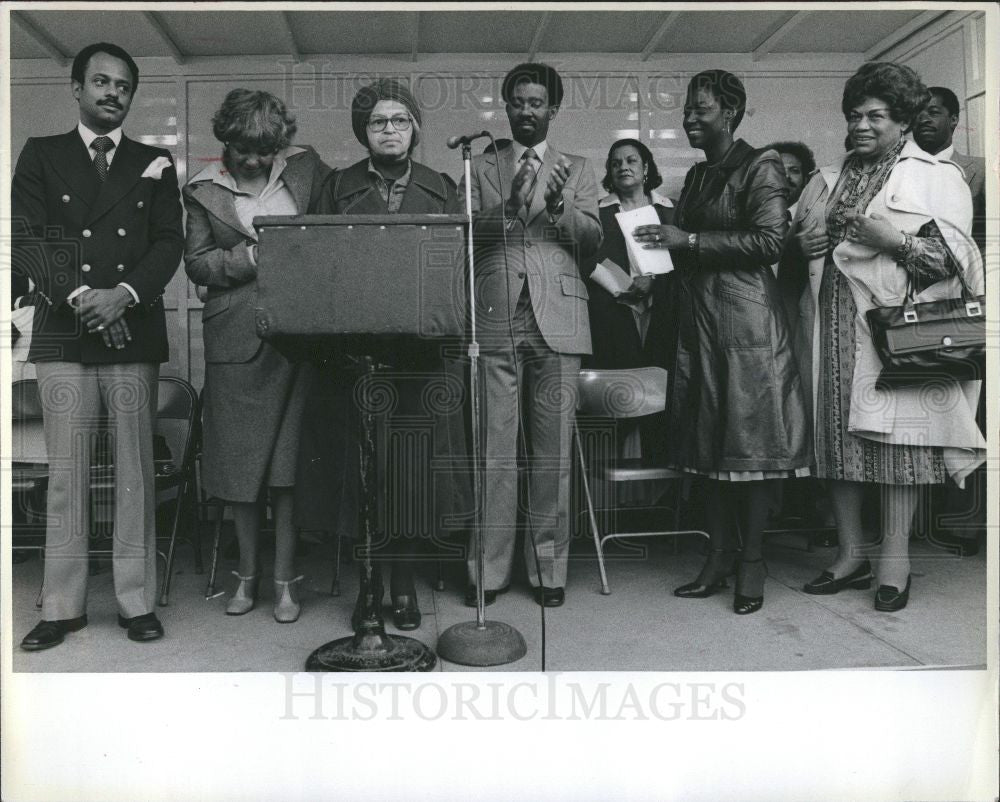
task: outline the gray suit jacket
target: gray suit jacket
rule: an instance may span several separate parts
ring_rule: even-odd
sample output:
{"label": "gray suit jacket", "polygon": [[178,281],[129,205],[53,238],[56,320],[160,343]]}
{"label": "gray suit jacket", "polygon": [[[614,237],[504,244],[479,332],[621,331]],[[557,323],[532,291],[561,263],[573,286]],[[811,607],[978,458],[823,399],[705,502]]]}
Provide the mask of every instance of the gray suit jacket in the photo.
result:
{"label": "gray suit jacket", "polygon": [[965,175],[965,180],[971,191],[973,202],[973,212],[972,235],[981,253],[984,253],[985,245],[985,160],[980,157],[975,157],[953,152],[951,160],[961,167]]}
{"label": "gray suit jacket", "polygon": [[[249,255],[256,234],[245,230],[237,215],[232,193],[211,180],[211,169],[193,177],[183,191],[187,215],[185,260],[186,272],[194,283],[208,287],[208,295],[203,310],[203,330],[206,363],[243,363],[254,358],[262,344],[256,332],[255,311],[257,295],[257,268]],[[288,148],[282,179],[295,199],[296,207],[301,215],[310,212],[318,200],[323,183],[330,171],[312,148]]]}
{"label": "gray suit jacket", "polygon": [[529,209],[522,210],[506,232],[503,209],[516,170],[512,146],[501,147],[499,154],[499,178],[497,169],[498,155],[491,151],[473,158],[471,174],[471,192],[474,227],[478,338],[485,350],[509,348],[509,321],[526,279],[535,318],[544,340],[554,352],[566,354],[590,354],[591,346],[587,301],[588,294],[579,265],[599,247],[603,236],[597,206],[597,186],[593,171],[585,157],[564,154],[571,164],[570,176],[562,192],[565,210],[552,225],[545,210],[544,189],[553,165],[561,154],[549,143]]}

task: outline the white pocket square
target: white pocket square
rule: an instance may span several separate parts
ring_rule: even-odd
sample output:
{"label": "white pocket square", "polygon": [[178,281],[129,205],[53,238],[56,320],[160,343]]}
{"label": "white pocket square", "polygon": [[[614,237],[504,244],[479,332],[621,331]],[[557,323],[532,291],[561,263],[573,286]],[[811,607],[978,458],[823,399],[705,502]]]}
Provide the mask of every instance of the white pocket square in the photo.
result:
{"label": "white pocket square", "polygon": [[160,180],[163,170],[172,165],[168,157],[160,156],[150,163],[142,174],[141,178],[150,178],[154,180]]}

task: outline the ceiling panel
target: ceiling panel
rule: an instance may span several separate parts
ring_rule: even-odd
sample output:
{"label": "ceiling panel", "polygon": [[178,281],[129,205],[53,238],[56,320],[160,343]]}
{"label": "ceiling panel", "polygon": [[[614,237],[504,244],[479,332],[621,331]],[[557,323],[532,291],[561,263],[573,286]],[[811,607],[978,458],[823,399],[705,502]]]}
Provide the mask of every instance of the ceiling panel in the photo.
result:
{"label": "ceiling panel", "polygon": [[[340,54],[407,55],[413,53],[414,33],[418,31],[418,53],[528,53],[541,25],[544,11],[343,11],[339,10],[275,11],[157,11],[183,55],[193,57],[256,55],[289,55],[287,23],[302,55]],[[671,11],[552,11],[538,43],[538,53],[605,53],[631,55],[642,51]],[[751,53],[797,13],[793,10],[681,11],[656,47],[656,54]],[[37,26],[68,56],[94,41],[114,41],[137,57],[161,57],[173,54],[142,11],[23,10],[14,12]],[[862,53],[922,14],[923,10],[813,11],[770,48],[771,53]],[[15,59],[47,58],[50,54],[15,22],[11,28],[11,57]]]}
{"label": "ceiling panel", "polygon": [[[94,42],[111,41],[122,47],[133,56],[170,56],[169,49],[152,27],[141,12],[102,11],[19,11],[58,44],[61,50],[71,57],[82,48]],[[12,49],[12,57],[23,57],[15,55]]]}
{"label": "ceiling panel", "polygon": [[441,12],[422,12],[420,16],[420,50],[425,53],[513,53],[526,52],[542,18],[542,12],[518,12],[472,11],[467,13]]}
{"label": "ceiling panel", "polygon": [[285,39],[281,34],[283,23],[280,13],[269,11],[250,12],[220,11],[181,12],[160,11],[160,16],[181,52],[193,56],[267,55],[287,53]]}
{"label": "ceiling panel", "polygon": [[295,38],[303,53],[332,54],[342,53],[351,54],[369,53],[374,54],[408,54],[412,52],[412,40],[415,18],[415,12],[364,12],[331,10],[323,12],[287,12]]}
{"label": "ceiling panel", "polygon": [[856,11],[851,14],[850,24],[845,24],[844,12],[828,11],[810,12],[808,18],[775,47],[773,52],[801,53],[812,52],[828,53],[847,52],[864,52],[920,15],[926,9],[920,9],[913,11],[896,11],[882,10]]}
{"label": "ceiling panel", "polygon": [[17,59],[46,58],[50,56],[49,52],[39,44],[24,29],[17,21],[18,13],[12,13],[12,23],[10,27],[10,58]]}
{"label": "ceiling panel", "polygon": [[683,12],[657,47],[656,53],[749,53],[794,15],[793,11],[756,11],[751,12],[721,11]]}
{"label": "ceiling panel", "polygon": [[541,41],[540,52],[590,52],[637,53],[642,51],[651,36],[666,17],[666,12],[555,12],[551,16]]}

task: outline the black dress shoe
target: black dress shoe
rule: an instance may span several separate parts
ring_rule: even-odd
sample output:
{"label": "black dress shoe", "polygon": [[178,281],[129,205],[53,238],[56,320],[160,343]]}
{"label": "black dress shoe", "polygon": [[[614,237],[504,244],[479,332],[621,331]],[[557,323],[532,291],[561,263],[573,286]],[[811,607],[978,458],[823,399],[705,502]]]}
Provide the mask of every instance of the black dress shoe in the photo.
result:
{"label": "black dress shoe", "polygon": [[906,585],[902,592],[894,586],[880,585],[877,590],[875,597],[874,606],[875,610],[889,612],[899,611],[907,606],[911,582],[911,578],[908,574]]}
{"label": "black dress shoe", "polygon": [[861,589],[870,589],[873,579],[870,561],[865,560],[858,568],[838,580],[830,571],[824,571],[815,579],[802,586],[805,593],[813,595],[830,595],[835,594],[846,588]]}
{"label": "black dress shoe", "polygon": [[415,595],[401,595],[392,598],[393,616],[393,622],[396,628],[404,631],[417,629],[421,623],[421,615]]}
{"label": "black dress shoe", "polygon": [[21,643],[21,649],[28,651],[37,651],[53,647],[63,642],[66,633],[77,631],[87,626],[88,621],[86,614],[76,618],[50,621],[42,620],[24,637]]}
{"label": "black dress shoe", "polygon": [[736,573],[738,562],[738,553],[734,551],[712,548],[705,564],[695,581],[676,588],[673,592],[676,597],[683,598],[706,598],[714,595],[717,591],[728,587],[726,579]]}
{"label": "black dress shoe", "polygon": [[564,588],[560,587],[552,588],[542,586],[534,588],[534,595],[536,603],[542,606],[549,607],[558,607],[563,605],[565,598]]}
{"label": "black dress shoe", "polygon": [[161,638],[164,634],[164,630],[155,613],[151,612],[137,617],[127,618],[119,614],[118,619],[119,626],[128,630],[127,636],[130,640],[138,642],[146,642]]}
{"label": "black dress shoe", "polygon": [[[509,589],[509,585],[495,590],[484,590],[484,606],[490,606],[495,602],[498,595],[506,593]],[[475,586],[469,585],[466,589],[464,600],[465,606],[475,608],[477,607],[477,590]]]}
{"label": "black dress shoe", "polygon": [[978,534],[971,537],[963,537],[955,535],[950,532],[940,532],[933,536],[932,542],[946,547],[964,557],[976,556],[979,552],[980,548]]}
{"label": "black dress shoe", "polygon": [[741,561],[738,569],[734,596],[733,609],[737,615],[748,615],[758,611],[762,608],[764,601],[763,592],[766,575],[766,567],[761,559]]}

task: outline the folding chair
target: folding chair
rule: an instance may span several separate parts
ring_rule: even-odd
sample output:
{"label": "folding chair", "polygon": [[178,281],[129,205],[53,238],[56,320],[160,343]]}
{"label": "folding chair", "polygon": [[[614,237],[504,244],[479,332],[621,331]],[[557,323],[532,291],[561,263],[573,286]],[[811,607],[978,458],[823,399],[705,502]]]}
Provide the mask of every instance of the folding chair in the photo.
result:
{"label": "folding chair", "polygon": [[[44,551],[45,535],[45,521],[44,517],[48,476],[48,459],[44,437],[41,405],[36,380],[30,379],[15,382],[12,387],[12,433],[11,450],[12,504],[13,508],[12,551],[31,550]],[[35,606],[40,606],[40,593]]]}
{"label": "folding chair", "polygon": [[610,532],[601,535],[596,513],[613,512],[623,508],[616,506],[596,510],[590,486],[591,478],[614,484],[641,481],[686,479],[686,474],[656,463],[647,458],[635,459],[612,458],[596,461],[589,467],[581,440],[579,422],[581,418],[596,418],[617,420],[637,418],[664,411],[666,398],[667,371],[658,367],[618,370],[581,370],[578,379],[577,419],[574,423],[574,440],[579,462],[590,527],[597,552],[602,594],[610,595],[604,557],[604,544],[611,539],[693,534],[709,537],[703,530],[679,529],[679,491],[674,506],[674,528],[669,530]]}

